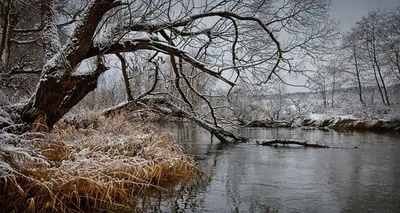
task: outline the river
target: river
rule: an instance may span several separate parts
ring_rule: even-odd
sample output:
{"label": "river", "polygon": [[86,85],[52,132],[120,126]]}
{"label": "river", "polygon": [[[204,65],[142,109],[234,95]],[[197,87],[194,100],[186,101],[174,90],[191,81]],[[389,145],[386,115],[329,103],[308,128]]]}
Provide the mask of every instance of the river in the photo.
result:
{"label": "river", "polygon": [[157,211],[172,212],[330,212],[400,212],[400,133],[390,133],[380,134],[368,132],[363,133],[355,132],[337,132],[333,131],[250,128],[243,130],[245,135],[253,139],[271,139],[275,138],[305,140],[341,148],[317,149],[313,148],[291,147],[278,148],[258,146],[253,143],[231,144],[222,145],[216,139],[212,141],[209,133],[201,128],[186,124],[165,124],[158,127],[161,131],[170,131],[174,133],[178,142],[184,147],[187,153],[195,156],[199,168],[212,174],[212,180],[203,186],[188,191],[180,197],[162,202]]}

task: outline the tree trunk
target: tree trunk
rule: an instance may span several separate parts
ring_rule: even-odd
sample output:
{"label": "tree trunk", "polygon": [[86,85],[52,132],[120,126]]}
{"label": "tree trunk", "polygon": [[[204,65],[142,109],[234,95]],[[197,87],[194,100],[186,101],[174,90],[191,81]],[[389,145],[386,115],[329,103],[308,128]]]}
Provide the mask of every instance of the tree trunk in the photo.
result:
{"label": "tree trunk", "polygon": [[400,56],[398,52],[395,53],[396,59],[396,64],[395,62],[398,71],[399,73],[398,77],[400,81],[400,59],[399,61],[400,57]]}
{"label": "tree trunk", "polygon": [[129,102],[123,105],[113,109],[109,110],[104,113],[105,116],[111,116],[117,113],[124,112],[130,113],[130,112],[135,110],[140,109],[147,107],[153,111],[160,114],[183,118],[185,118],[195,123],[201,127],[209,131],[213,135],[217,137],[222,143],[228,142],[230,139],[234,141],[244,142],[249,139],[242,137],[238,136],[232,132],[225,129],[221,127],[212,125],[208,122],[204,121],[203,120],[171,103],[165,99],[161,98],[149,98],[147,99],[136,100],[132,102]]}
{"label": "tree trunk", "polygon": [[12,10],[12,6],[13,2],[9,0],[5,6],[3,13],[4,22],[2,38],[1,45],[1,52],[0,57],[1,59],[4,55],[4,68],[3,73],[8,73],[10,69],[10,64],[11,40],[13,33],[14,26],[18,23],[19,19],[18,18],[18,14],[14,14]]}
{"label": "tree trunk", "polygon": [[43,31],[43,44],[44,48],[45,56],[44,60],[47,61],[51,59],[56,53],[60,51],[61,47],[60,37],[59,35],[54,16],[53,0],[42,0],[41,5],[41,23],[44,28]]}
{"label": "tree trunk", "polygon": [[8,15],[7,22],[5,27],[4,42],[4,54],[3,52],[4,58],[4,73],[8,73],[9,71],[10,63],[10,59],[11,41],[11,35],[12,37],[10,22],[10,15]]}
{"label": "tree trunk", "polygon": [[384,97],[386,101],[386,105],[389,106],[390,106],[390,102],[389,100],[387,91],[385,82],[383,78],[379,64],[377,58],[376,53],[374,48],[374,62],[376,66],[378,74],[379,74],[379,77],[382,84],[382,86],[384,93]]}
{"label": "tree trunk", "polygon": [[360,72],[358,64],[356,49],[355,45],[354,47],[353,45],[353,50],[355,65],[356,71],[356,75],[358,86],[359,95],[359,99],[362,105],[365,106],[365,103],[363,99],[362,90],[362,86],[360,78]]}
{"label": "tree trunk", "polygon": [[378,90],[380,94],[382,101],[384,104],[385,106],[386,104],[386,103],[385,99],[383,95],[382,88],[381,88],[377,74],[377,72],[374,64],[373,67],[373,68],[375,80],[377,84]]}
{"label": "tree trunk", "polygon": [[[372,66],[376,83],[383,103],[385,104],[383,105],[387,105],[382,90],[378,77],[377,72],[375,60],[374,48],[373,44],[372,47],[373,49],[371,50],[367,42],[367,50],[370,62]],[[372,54],[371,52],[372,50]]]}
{"label": "tree trunk", "polygon": [[21,120],[28,124],[33,124],[32,129],[38,131],[47,131],[51,129],[57,121],[59,121],[65,114],[88,94],[96,88],[98,77],[108,69],[104,65],[100,63],[94,72],[86,75],[72,76],[58,76],[60,75],[48,76],[46,80],[42,78],[41,81],[45,81],[35,95],[28,104],[24,106],[21,113],[22,115]]}
{"label": "tree trunk", "polygon": [[[34,95],[27,104],[18,109],[21,116],[21,122],[25,123],[27,127],[36,130],[48,130],[70,110],[74,106],[96,87],[98,78],[107,69],[99,56],[96,70],[84,75],[74,75],[75,70],[83,60],[89,57],[88,54],[92,44],[92,40],[97,27],[105,13],[110,9],[114,0],[92,0],[83,18],[76,28],[72,36],[62,48],[59,47],[59,39],[57,42],[57,32],[55,32],[55,24],[52,9],[52,0],[42,0],[43,5],[42,9],[44,28],[43,33],[45,34],[43,37],[46,48],[46,56],[47,62],[44,66],[40,80]],[[99,51],[98,55],[102,55]]]}
{"label": "tree trunk", "polygon": [[335,77],[332,84],[331,99],[331,106],[333,110],[334,107],[334,98],[336,87],[336,80]]}
{"label": "tree trunk", "polygon": [[327,108],[327,93],[325,84],[325,80],[324,79],[322,91],[320,92],[322,92],[323,100],[324,108]]}
{"label": "tree trunk", "polygon": [[131,88],[127,72],[127,65],[126,60],[123,56],[122,54],[118,53],[114,54],[118,57],[121,63],[121,69],[125,86],[127,97],[127,101],[131,101],[135,99],[133,97],[132,95]]}
{"label": "tree trunk", "polygon": [[322,145],[315,143],[311,144],[306,141],[288,140],[284,140],[276,139],[274,140],[266,140],[261,142],[257,141],[256,142],[257,145],[268,146],[274,146],[278,147],[278,145],[286,145],[284,146],[291,145],[297,145],[306,147],[319,148],[330,148],[330,147],[326,145]]}

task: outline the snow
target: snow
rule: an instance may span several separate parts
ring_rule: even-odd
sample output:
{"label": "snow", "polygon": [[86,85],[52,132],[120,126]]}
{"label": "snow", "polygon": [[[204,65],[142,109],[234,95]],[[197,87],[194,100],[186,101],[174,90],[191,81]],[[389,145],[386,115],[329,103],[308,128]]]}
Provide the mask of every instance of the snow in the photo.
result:
{"label": "snow", "polygon": [[5,117],[3,117],[0,113],[0,126],[8,125],[6,126],[11,125],[12,122],[9,118]]}
{"label": "snow", "polygon": [[4,173],[4,170],[11,171],[13,170],[11,166],[7,163],[3,161],[0,161],[0,175],[1,175],[0,177],[3,177]]}
{"label": "snow", "polygon": [[[6,138],[6,140],[0,140],[0,156],[7,156],[11,157],[12,161],[11,162],[16,165],[22,166],[23,165],[30,165],[39,166],[50,167],[50,163],[46,160],[46,158],[35,153],[33,149],[25,147],[22,147],[22,146],[23,142],[29,142],[27,141],[22,141],[23,137],[24,136],[19,136],[8,134],[0,134],[0,136],[2,136]],[[21,147],[17,147],[14,145],[8,144],[6,143],[11,141],[8,139],[16,139],[17,137],[19,144]]]}
{"label": "snow", "polygon": [[5,133],[0,133],[0,151],[4,145],[5,146],[3,143],[7,143],[12,144],[16,142],[18,142],[18,136],[16,135],[4,132]]}
{"label": "snow", "polygon": [[340,121],[347,120],[353,120],[355,121],[360,119],[351,114],[347,115],[328,114],[327,113],[323,114],[312,113],[305,117],[305,120],[312,120],[314,124],[314,125],[318,126],[322,124],[323,122],[327,120],[331,120],[332,124],[333,125]]}
{"label": "snow", "polygon": [[312,120],[319,121],[323,120],[327,118],[327,115],[325,114],[315,114],[311,113],[313,114],[308,115],[308,118]]}
{"label": "snow", "polygon": [[48,4],[43,6],[47,8],[44,10],[52,10],[49,12],[45,12],[43,17],[42,18],[44,21],[44,28],[42,38],[43,36],[43,40],[45,47],[45,60],[48,60],[52,58],[56,53],[60,51],[61,47],[60,37],[58,32],[58,28],[55,20],[53,10],[54,12],[54,7],[52,3],[50,1]]}
{"label": "snow", "polygon": [[93,70],[90,65],[91,61],[89,60],[84,60],[76,69],[76,71],[71,75],[73,76],[77,76],[86,75],[90,74]]}
{"label": "snow", "polygon": [[[8,104],[9,103],[8,98],[4,92],[2,91],[4,90],[0,90],[0,107]],[[1,115],[1,110],[3,109],[0,109],[0,117]]]}
{"label": "snow", "polygon": [[306,118],[317,121],[322,121],[327,119],[334,118],[338,120],[349,119],[350,119],[354,120],[359,119],[353,115],[354,114],[342,115],[336,114],[322,113],[324,114],[316,113],[310,113]]}

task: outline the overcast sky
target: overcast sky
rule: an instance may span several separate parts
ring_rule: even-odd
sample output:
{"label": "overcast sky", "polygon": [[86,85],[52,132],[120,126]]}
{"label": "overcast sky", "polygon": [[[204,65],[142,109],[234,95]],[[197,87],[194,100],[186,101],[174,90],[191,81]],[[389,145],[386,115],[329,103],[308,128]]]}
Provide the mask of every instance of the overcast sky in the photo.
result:
{"label": "overcast sky", "polygon": [[400,0],[332,0],[333,5],[332,18],[339,19],[342,23],[342,28],[343,32],[349,30],[355,23],[361,19],[361,17],[367,15],[369,11],[380,8],[389,10],[396,7],[400,5]]}
{"label": "overcast sky", "polygon": [[[341,31],[346,32],[354,26],[356,22],[360,20],[362,17],[367,15],[369,11],[380,8],[381,9],[389,10],[398,6],[400,6],[400,0],[332,0],[332,15],[331,13],[332,18],[337,19],[341,22]],[[287,81],[294,84],[300,85],[304,84],[307,79],[303,77],[300,77],[296,80],[292,79]],[[309,91],[309,90],[305,88],[293,87],[289,87],[286,89],[290,92],[294,92]]]}

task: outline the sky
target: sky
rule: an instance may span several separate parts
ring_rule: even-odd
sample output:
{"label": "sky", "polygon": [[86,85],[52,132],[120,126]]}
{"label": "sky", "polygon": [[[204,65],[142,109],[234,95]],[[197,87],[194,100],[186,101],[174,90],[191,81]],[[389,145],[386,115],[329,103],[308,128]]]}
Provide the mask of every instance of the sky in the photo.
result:
{"label": "sky", "polygon": [[398,6],[400,6],[400,0],[332,0],[333,11],[332,12],[332,18],[340,20],[342,25],[342,31],[345,32],[351,29],[354,24],[362,18],[360,17],[367,15],[369,11],[380,8],[381,9],[385,9],[389,10]]}
{"label": "sky", "polygon": [[[346,32],[350,30],[362,17],[367,15],[369,11],[376,9],[390,10],[400,5],[400,0],[332,0],[332,7],[331,18],[341,21],[341,31]],[[288,82],[294,84],[299,85],[303,85],[307,79],[304,77],[300,77],[297,79],[288,80]],[[290,87],[290,85],[287,89],[288,92],[305,92],[310,90],[306,88],[296,87]]]}

